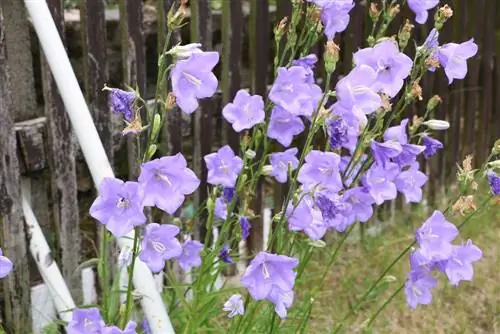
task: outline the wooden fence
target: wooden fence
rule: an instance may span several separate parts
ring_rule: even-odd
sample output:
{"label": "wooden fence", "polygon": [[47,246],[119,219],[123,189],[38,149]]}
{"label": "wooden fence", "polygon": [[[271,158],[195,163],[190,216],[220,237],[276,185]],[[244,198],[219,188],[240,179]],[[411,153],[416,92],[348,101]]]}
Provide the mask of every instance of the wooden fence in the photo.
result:
{"label": "wooden fence", "polygon": [[[30,287],[41,280],[27,253],[27,240],[31,232],[25,231],[20,203],[20,183],[30,184],[32,205],[53,251],[53,258],[59,265],[77,303],[82,301],[81,275],[77,265],[96,255],[97,225],[88,218],[88,208],[95,195],[91,180],[71,131],[71,127],[49,69],[39,49],[21,0],[2,0],[0,8],[0,224],[2,228],[0,246],[15,264],[15,269],[2,283],[4,327],[11,333],[31,333]],[[292,11],[291,0],[278,0],[271,6],[267,0],[223,0],[221,10],[212,10],[210,0],[191,0],[188,16],[190,24],[185,30],[172,32],[174,42],[200,42],[205,50],[217,49],[221,54],[221,61],[217,69],[221,91],[215,98],[201,101],[199,110],[189,118],[177,111],[169,113],[162,135],[161,155],[185,152],[201,181],[199,190],[194,197],[194,207],[206,200],[206,169],[202,158],[225,142],[238,151],[240,136],[221,120],[221,106],[232,100],[239,87],[248,87],[252,93],[265,95],[272,78],[271,66],[274,55],[273,25]],[[455,15],[441,33],[440,42],[461,41],[474,37],[479,47],[479,55],[469,61],[469,74],[465,80],[459,80],[449,87],[441,70],[426,76],[422,83],[424,99],[408,109],[408,116],[423,112],[427,100],[434,94],[440,95],[444,101],[436,110],[436,118],[449,120],[452,128],[439,134],[446,148],[424,167],[431,179],[426,191],[430,198],[443,195],[456,172],[456,162],[471,153],[482,162],[500,131],[500,69],[500,20],[500,2],[488,0],[449,0]],[[166,14],[172,5],[179,6],[174,0],[156,0],[156,8],[135,0],[119,1],[119,11],[108,11],[103,0],[80,0],[79,22],[81,35],[81,63],[74,65],[82,69],[81,83],[102,141],[118,175],[133,178],[138,173],[133,142],[121,135],[102,88],[107,82],[117,82],[109,74],[109,68],[117,65],[109,59],[107,31],[113,18],[120,23],[121,83],[136,87],[148,98],[148,89],[156,80],[147,73],[156,73],[155,65],[146,61],[151,52],[156,54],[167,33]],[[357,1],[348,29],[335,39],[343,52],[332,85],[351,68],[353,52],[366,45],[365,37],[372,24],[367,15],[366,1]],[[61,36],[65,38],[65,14],[62,0],[47,0]],[[255,219],[248,243],[250,251],[261,249],[263,242],[262,219]],[[426,26],[416,26],[414,38],[421,43],[431,28],[430,23]],[[396,33],[404,18],[414,18],[406,7],[401,16],[389,29]],[[264,192],[261,186],[254,204],[255,212],[262,212]],[[193,231],[198,238],[204,234],[203,222],[198,222]],[[323,41],[313,48],[322,63]],[[280,189],[275,187],[275,205],[280,204]],[[34,82],[42,82],[42,94],[37,94]],[[316,74],[321,77],[325,70],[319,65]]]}

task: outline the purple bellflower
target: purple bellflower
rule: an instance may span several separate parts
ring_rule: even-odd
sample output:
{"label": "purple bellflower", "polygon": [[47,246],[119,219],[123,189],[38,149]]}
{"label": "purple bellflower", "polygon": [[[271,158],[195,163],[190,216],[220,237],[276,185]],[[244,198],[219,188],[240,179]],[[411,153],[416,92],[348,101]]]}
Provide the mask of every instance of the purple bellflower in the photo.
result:
{"label": "purple bellflower", "polygon": [[297,116],[304,115],[302,116],[310,117],[316,108],[322,96],[321,88],[315,84],[310,83],[310,79],[308,79],[309,72],[301,66],[293,66],[287,69],[283,67],[279,68],[275,81],[269,93],[269,99],[278,106]]}
{"label": "purple bellflower", "polygon": [[266,299],[270,301],[275,305],[275,312],[279,315],[281,319],[285,319],[287,316],[287,309],[291,307],[294,298],[294,294],[293,290],[288,291],[284,291],[277,287],[273,287],[270,293]]}
{"label": "purple bellflower", "polygon": [[444,45],[439,48],[439,53],[438,58],[441,65],[444,69],[445,73],[448,78],[450,84],[456,79],[464,79],[467,73],[467,60],[476,55],[478,51],[478,47],[473,38],[460,44],[454,43],[449,43]]}
{"label": "purple bellflower", "polygon": [[309,0],[307,1],[312,2],[322,9],[321,14],[321,18],[322,22],[325,27],[325,34],[329,40],[333,39],[336,33],[342,32],[346,29],[348,25],[350,20],[349,13],[354,7],[354,0],[338,0],[334,1],[328,0]]}
{"label": "purple bellflower", "polygon": [[394,182],[398,191],[400,191],[405,197],[406,203],[419,203],[422,199],[422,191],[421,187],[427,182],[428,178],[425,174],[419,171],[419,166],[418,162],[414,162],[407,170],[401,172],[396,178]]}
{"label": "purple bellflower", "polygon": [[135,334],[137,333],[136,328],[137,328],[137,324],[133,321],[129,321],[126,326],[123,330],[116,326],[110,326],[105,328],[102,332],[102,334]]}
{"label": "purple bellflower", "polygon": [[395,158],[397,156],[402,152],[402,148],[400,143],[394,140],[386,141],[382,143],[372,140],[371,145],[371,150],[376,163],[385,168],[387,163],[389,163],[391,158]]}
{"label": "purple bellflower", "polygon": [[435,53],[438,49],[439,45],[439,32],[437,29],[433,28],[430,32],[426,39],[421,47],[425,47],[426,48],[430,51],[431,55]]}
{"label": "purple bellflower", "polygon": [[208,175],[207,182],[213,185],[221,185],[225,187],[235,187],[238,176],[243,167],[243,161],[240,157],[236,156],[230,146],[225,145],[216,152],[206,155],[204,159],[208,169]]}
{"label": "purple bellflower", "polygon": [[142,325],[143,333],[144,334],[152,334],[152,331],[147,320],[145,319],[144,319],[141,324]]}
{"label": "purple bellflower", "polygon": [[233,103],[229,103],[223,108],[222,113],[225,119],[232,124],[234,131],[239,132],[243,130],[252,128],[255,125],[264,121],[265,116],[264,107],[264,102],[262,97],[258,95],[251,95],[244,90],[239,90],[236,94]]}
{"label": "purple bellflower", "polygon": [[482,258],[482,251],[469,239],[465,245],[453,246],[453,248],[450,256],[444,263],[442,267],[444,267],[444,271],[452,285],[458,285],[460,281],[465,280],[470,281],[473,277],[473,268],[472,263]]}
{"label": "purple bellflower", "polygon": [[204,247],[202,243],[196,240],[186,240],[182,246],[182,253],[178,256],[176,258],[179,263],[179,266],[186,272],[193,268],[200,266],[202,262],[200,254]]}
{"label": "purple bellflower", "polygon": [[315,54],[311,54],[306,56],[305,56],[295,60],[293,60],[292,65],[296,66],[300,66],[304,68],[307,71],[306,80],[307,83],[314,84],[314,73],[313,71],[315,67],[315,65],[318,60],[317,56]]}
{"label": "purple bellflower", "polygon": [[0,278],[4,278],[5,277],[11,272],[13,268],[13,264],[11,261],[11,260],[4,256],[2,251],[0,248]]}
{"label": "purple bellflower", "polygon": [[333,229],[339,232],[344,232],[353,222],[351,218],[351,212],[352,208],[350,204],[345,201],[343,197],[337,194],[333,193],[321,193],[316,195],[315,202],[317,206],[320,210],[325,224],[331,229]]}
{"label": "purple bellflower", "polygon": [[431,291],[437,284],[437,279],[431,275],[429,271],[423,268],[421,269],[413,270],[409,272],[407,280],[405,284],[404,290],[408,305],[414,309],[418,304],[422,304],[426,305],[431,303],[432,299]]}
{"label": "purple bellflower", "polygon": [[401,153],[392,159],[395,162],[401,167],[405,166],[410,165],[416,161],[417,156],[425,150],[425,147],[420,145],[409,144],[406,129],[408,122],[408,118],[401,121],[400,125],[388,128],[384,134],[384,140],[388,141],[391,140],[395,140],[400,143],[402,148]]}
{"label": "purple bellflower", "polygon": [[396,164],[388,162],[385,168],[375,163],[365,174],[362,179],[364,185],[378,206],[386,200],[394,200],[397,196],[397,189],[394,181],[400,170]]}
{"label": "purple bellflower", "polygon": [[445,216],[440,211],[434,211],[431,217],[426,220],[416,233],[416,240],[420,247],[419,254],[429,262],[434,262],[448,259],[453,250],[453,245],[450,243],[455,239],[458,234],[458,230],[455,225],[446,220]]}
{"label": "purple bellflower", "polygon": [[194,52],[186,59],[177,60],[172,70],[170,75],[172,82],[172,89],[173,93],[176,98],[176,102],[182,111],[189,114],[193,113],[199,107],[198,99],[207,98],[213,96],[217,90],[218,82],[216,76],[211,72],[219,60],[219,54],[216,52]]}
{"label": "purple bellflower", "polygon": [[351,224],[357,221],[363,222],[367,222],[371,218],[373,214],[373,207],[374,199],[365,188],[361,187],[357,187],[346,190],[343,196],[344,201],[349,204],[351,208],[350,213],[350,222]]}
{"label": "purple bellflower", "polygon": [[415,21],[420,24],[425,24],[428,18],[428,11],[433,8],[439,4],[439,0],[408,0],[408,5],[413,12],[414,12],[416,16]]}
{"label": "purple bellflower", "polygon": [[227,245],[223,245],[223,246],[219,253],[219,256],[222,261],[226,263],[233,263],[233,260],[230,254],[231,249]]}
{"label": "purple bellflower", "polygon": [[490,170],[487,174],[488,179],[492,195],[497,196],[499,196],[500,194],[500,178],[495,172],[491,171]]}
{"label": "purple bellflower", "polygon": [[331,119],[327,122],[327,130],[330,147],[333,150],[338,149],[342,147],[349,142],[348,133],[348,124],[344,121],[342,117],[338,117]]}
{"label": "purple bellflower", "polygon": [[240,224],[242,240],[246,240],[250,234],[251,226],[248,217],[244,216],[241,216],[239,219],[239,224]]}
{"label": "purple bellflower", "polygon": [[423,152],[425,158],[427,159],[436,154],[438,150],[442,149],[443,148],[443,144],[439,141],[438,140],[431,137],[426,134],[425,133],[422,137],[422,142],[425,148]]}
{"label": "purple bellflower", "polygon": [[136,98],[136,92],[130,92],[115,88],[111,88],[109,95],[109,103],[114,113],[121,113],[127,122],[131,122],[134,118],[134,111],[132,107],[134,102]]}
{"label": "purple bellflower", "polygon": [[255,257],[247,268],[241,280],[242,285],[247,288],[251,296],[256,300],[261,300],[266,298],[270,295],[272,288],[277,288],[283,291],[292,291],[295,282],[296,274],[293,270],[298,264],[298,260],[287,256],[273,254],[261,251]]}
{"label": "purple bellflower", "polygon": [[298,181],[308,189],[312,189],[318,185],[321,189],[325,189],[334,192],[340,191],[343,187],[339,170],[340,156],[332,152],[324,152],[316,150],[312,150],[305,156],[305,163],[300,170],[298,174]]}
{"label": "purple bellflower", "polygon": [[298,167],[299,162],[296,156],[298,152],[298,148],[290,148],[283,152],[272,153],[269,159],[272,166],[272,171],[270,175],[274,177],[279,183],[286,183],[288,178],[288,174],[289,168],[293,171]]}
{"label": "purple bellflower", "polygon": [[220,196],[216,198],[215,203],[214,213],[217,219],[218,218],[224,220],[228,219],[227,218],[227,204],[224,197],[222,196]]}
{"label": "purple bellflower", "polygon": [[151,223],[147,225],[144,233],[144,237],[141,243],[141,251],[139,257],[143,262],[145,262],[152,272],[156,273],[161,271],[165,265],[165,261],[182,255],[183,249],[176,237],[179,234],[180,230],[177,226],[168,224],[160,225],[156,223]]}
{"label": "purple bellflower", "polygon": [[198,178],[192,170],[188,168],[186,160],[182,154],[179,153],[173,156],[168,156],[150,161],[142,165],[141,172],[138,181],[144,186],[144,205],[149,206],[155,206],[172,215],[183,203],[186,195],[193,193],[198,187],[200,182]]}
{"label": "purple bellflower", "polygon": [[290,146],[294,136],[299,134],[304,131],[304,125],[302,121],[299,116],[293,114],[282,108],[276,105],[272,110],[270,121],[267,132],[268,137],[277,140],[281,144],[286,147]]}
{"label": "purple bellflower", "polygon": [[285,215],[288,221],[288,226],[291,231],[303,231],[311,240],[320,240],[325,234],[328,227],[324,222],[321,212],[318,207],[314,205],[312,198],[308,195],[304,195],[299,203],[295,206],[290,202],[286,210]]}
{"label": "purple bellflower", "polygon": [[372,67],[362,64],[357,66],[346,76],[339,81],[336,86],[337,99],[339,104],[344,108],[350,110],[355,107],[359,108],[366,114],[370,114],[377,110],[382,104],[381,98],[371,87],[376,83],[377,77],[377,72]]}
{"label": "purple bellflower", "polygon": [[67,332],[69,334],[101,334],[105,326],[105,324],[97,308],[85,308],[83,309],[77,309],[73,310],[72,320],[68,323]]}
{"label": "purple bellflower", "polygon": [[228,317],[231,318],[237,315],[244,315],[244,300],[243,300],[241,295],[239,294],[234,294],[224,303],[223,307],[223,311],[229,312]]}
{"label": "purple bellflower", "polygon": [[379,43],[372,48],[368,48],[362,49],[354,53],[354,61],[357,66],[364,64],[370,66],[377,74],[377,79],[371,88],[376,92],[382,92],[386,94],[390,97],[396,96],[403,86],[405,78],[409,76],[413,63],[411,59],[405,54],[400,52],[394,41],[387,40]]}
{"label": "purple bellflower", "polygon": [[147,219],[143,211],[143,192],[138,182],[124,182],[115,178],[104,178],[100,184],[99,195],[93,203],[89,211],[90,215],[104,225],[116,237],[121,237],[132,231],[134,227],[145,223]]}

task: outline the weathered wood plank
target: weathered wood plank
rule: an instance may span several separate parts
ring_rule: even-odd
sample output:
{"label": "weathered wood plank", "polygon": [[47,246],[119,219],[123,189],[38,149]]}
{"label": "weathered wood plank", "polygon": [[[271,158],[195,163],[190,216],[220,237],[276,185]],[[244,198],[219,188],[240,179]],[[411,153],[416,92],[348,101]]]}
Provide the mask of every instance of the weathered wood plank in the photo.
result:
{"label": "weathered wood plank", "polygon": [[31,329],[30,298],[30,284],[26,238],[22,211],[21,207],[19,165],[17,155],[15,133],[10,111],[12,101],[11,96],[10,76],[8,70],[6,43],[6,38],[2,5],[0,9],[0,116],[2,120],[0,124],[0,203],[1,247],[4,253],[14,264],[14,270],[6,278],[2,279],[2,296],[4,300],[5,330],[10,333],[29,333]]}
{"label": "weathered wood plank", "polygon": [[[45,112],[47,119],[48,144],[51,186],[51,197],[53,208],[53,217],[57,232],[56,237],[58,245],[60,263],[62,274],[75,301],[79,303],[82,297],[81,280],[81,274],[77,269],[82,260],[81,245],[82,241],[79,226],[80,219],[77,192],[75,158],[74,146],[72,140],[72,131],[70,122],[60,95],[46,59],[42,55],[42,71]],[[63,4],[61,0],[49,0],[48,4],[61,37],[64,37]]]}
{"label": "weathered wood plank", "polygon": [[[199,109],[193,113],[193,145],[194,149],[193,158],[194,169],[200,180],[200,185],[195,197],[195,207],[201,207],[207,196],[207,169],[203,159],[205,155],[211,153],[213,140],[213,124],[212,120],[213,108],[213,100],[201,100]],[[191,41],[201,43],[204,50],[212,50],[212,18],[209,0],[194,0],[190,2],[191,10]],[[204,240],[206,233],[205,219],[202,216],[195,227],[194,234],[196,240]]]}

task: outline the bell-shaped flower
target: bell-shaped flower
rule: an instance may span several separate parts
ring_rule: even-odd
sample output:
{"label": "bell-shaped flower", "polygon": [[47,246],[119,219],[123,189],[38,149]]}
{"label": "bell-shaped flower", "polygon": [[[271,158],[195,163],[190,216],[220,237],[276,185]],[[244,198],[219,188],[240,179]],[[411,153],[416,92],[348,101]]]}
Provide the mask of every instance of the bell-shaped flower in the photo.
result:
{"label": "bell-shaped flower", "polygon": [[5,277],[11,272],[13,268],[13,264],[10,259],[9,259],[3,255],[3,252],[0,248],[0,278],[4,278]]}
{"label": "bell-shaped flower", "polygon": [[458,234],[458,230],[455,225],[446,220],[445,216],[440,211],[434,211],[431,217],[426,220],[416,233],[416,240],[420,247],[419,253],[430,262],[445,260],[451,255],[453,248],[451,244]]}
{"label": "bell-shaped flower", "polygon": [[304,164],[298,174],[298,181],[307,189],[312,189],[318,186],[319,188],[328,190],[334,192],[340,191],[343,187],[339,169],[340,157],[338,154],[331,152],[324,152],[316,150],[312,150],[306,155]]}
{"label": "bell-shaped flower", "polygon": [[239,294],[234,294],[224,303],[223,307],[223,311],[229,312],[228,317],[231,318],[237,315],[244,315],[244,300],[243,300],[241,295]]}
{"label": "bell-shaped flower", "polygon": [[428,178],[425,174],[420,171],[418,162],[414,162],[407,170],[401,172],[396,178],[394,182],[398,191],[402,193],[405,197],[406,203],[419,203],[422,199],[422,186],[427,182]]}
{"label": "bell-shaped flower", "polygon": [[324,192],[315,194],[315,204],[320,210],[325,224],[329,228],[337,231],[338,232],[344,232],[353,222],[351,215],[352,208],[349,202],[345,201],[343,197],[337,194],[330,192]]}
{"label": "bell-shaped flower", "polygon": [[213,185],[220,185],[227,187],[234,188],[239,174],[243,167],[243,160],[238,156],[236,156],[230,146],[225,145],[216,152],[206,155],[204,158],[208,171],[207,182]]}
{"label": "bell-shaped flower", "polygon": [[176,237],[179,234],[180,230],[176,225],[151,223],[146,226],[144,233],[144,237],[141,243],[141,249],[139,257],[150,269],[154,273],[160,272],[164,268],[166,260],[181,256],[183,249]]}
{"label": "bell-shaped flower", "polygon": [[427,159],[436,154],[438,150],[439,150],[443,148],[443,144],[438,140],[431,137],[426,134],[425,133],[422,137],[422,141],[423,145],[425,148],[423,152],[425,158]]}
{"label": "bell-shaped flower", "polygon": [[357,66],[346,76],[339,81],[336,86],[336,96],[339,104],[344,108],[350,110],[356,106],[366,114],[370,114],[376,111],[382,104],[381,97],[372,88],[377,79],[377,74],[375,70],[369,66],[362,64]]}
{"label": "bell-shaped flower", "polygon": [[454,43],[449,43],[444,45],[439,48],[438,58],[441,65],[444,69],[445,73],[448,78],[450,84],[456,79],[464,79],[468,71],[467,64],[468,59],[476,55],[478,51],[478,47],[473,38],[460,44]]}
{"label": "bell-shaped flower", "polygon": [[413,12],[414,12],[416,16],[415,21],[420,24],[425,24],[428,18],[428,11],[433,8],[439,4],[439,0],[408,0],[408,5]]}
{"label": "bell-shaped flower", "polygon": [[289,170],[294,171],[298,166],[299,162],[296,156],[298,152],[298,148],[290,148],[283,152],[272,153],[269,158],[272,168],[270,175],[274,177],[279,183],[286,183],[288,178],[288,174]]}
{"label": "bell-shaped flower", "polygon": [[133,321],[129,321],[123,330],[116,326],[109,326],[104,328],[102,332],[102,334],[135,334],[137,333],[136,328],[137,328],[137,324]]}
{"label": "bell-shaped flower", "polygon": [[281,319],[285,319],[287,316],[287,309],[291,307],[294,298],[294,294],[293,290],[287,291],[282,290],[278,287],[274,287],[271,291],[267,298],[267,300],[271,301],[275,306],[275,311]]}
{"label": "bell-shaped flower", "polygon": [[200,266],[202,261],[200,254],[204,247],[202,243],[196,240],[188,240],[183,243],[182,248],[182,253],[178,256],[176,258],[178,262],[180,267],[186,272],[193,268]]}
{"label": "bell-shaped flower", "polygon": [[73,309],[72,319],[69,323],[67,329],[67,334],[89,334],[102,333],[105,327],[105,324],[97,308],[84,308],[80,309]]}
{"label": "bell-shaped flower", "polygon": [[470,281],[473,277],[473,268],[472,263],[477,261],[482,258],[482,251],[469,239],[465,245],[453,246],[453,248],[450,256],[444,263],[442,267],[452,285],[458,285],[460,281],[465,280]]}
{"label": "bell-shaped flower", "polygon": [[352,225],[355,221],[366,222],[372,217],[373,213],[373,207],[374,199],[365,188],[361,187],[355,187],[345,191],[343,195],[343,199],[351,206],[350,215],[350,219]]}
{"label": "bell-shaped flower", "polygon": [[431,275],[430,271],[423,269],[419,270],[413,270],[409,272],[407,280],[404,287],[404,290],[407,302],[410,307],[414,309],[418,304],[422,304],[426,305],[431,303],[432,299],[432,295],[431,290],[436,287],[437,283],[437,279]]}
{"label": "bell-shaped flower", "polygon": [[380,166],[385,167],[387,163],[389,163],[391,158],[395,158],[397,156],[402,152],[402,148],[400,143],[394,140],[386,141],[382,143],[372,140],[370,147],[374,158],[377,164],[382,165]]}
{"label": "bell-shaped flower", "polygon": [[394,200],[397,196],[397,189],[394,183],[396,177],[400,171],[399,167],[393,163],[387,163],[385,168],[378,164],[375,164],[371,167],[368,170],[362,179],[363,184],[378,206],[386,200]]}
{"label": "bell-shaped flower", "polygon": [[303,195],[302,198],[297,205],[293,205],[293,203],[289,203],[285,215],[288,221],[288,228],[292,231],[303,231],[307,236],[313,240],[319,240],[324,236],[328,228],[323,219],[320,209],[314,205],[314,202],[309,195]]}
{"label": "bell-shaped flower", "polygon": [[278,106],[275,106],[272,111],[268,128],[267,133],[267,137],[277,140],[281,144],[286,147],[290,146],[294,136],[298,135],[304,131],[304,125],[302,121],[299,116],[297,116]]}
{"label": "bell-shaped flower", "polygon": [[225,119],[232,124],[234,131],[239,132],[251,128],[255,125],[264,121],[265,116],[264,109],[264,101],[260,95],[251,95],[243,89],[237,92],[233,102],[228,104],[223,108],[222,113]]}

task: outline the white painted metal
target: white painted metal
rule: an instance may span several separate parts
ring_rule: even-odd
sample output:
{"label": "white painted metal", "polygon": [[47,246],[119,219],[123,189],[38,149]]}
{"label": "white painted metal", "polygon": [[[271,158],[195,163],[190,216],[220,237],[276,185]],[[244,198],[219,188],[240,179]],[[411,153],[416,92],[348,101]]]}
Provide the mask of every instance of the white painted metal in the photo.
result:
{"label": "white painted metal", "polygon": [[45,284],[39,284],[31,288],[31,303],[32,325],[32,329],[33,333],[43,333],[43,329],[47,326],[53,323],[57,318],[57,314],[50,291]]}

